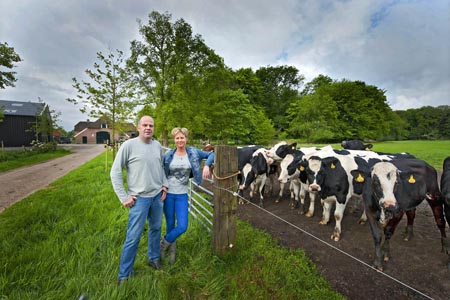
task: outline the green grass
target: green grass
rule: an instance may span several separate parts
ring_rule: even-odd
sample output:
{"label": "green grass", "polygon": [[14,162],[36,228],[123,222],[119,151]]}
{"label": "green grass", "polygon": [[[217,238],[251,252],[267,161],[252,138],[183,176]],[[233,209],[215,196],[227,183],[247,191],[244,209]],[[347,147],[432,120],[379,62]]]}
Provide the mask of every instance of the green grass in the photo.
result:
{"label": "green grass", "polygon": [[49,152],[42,153],[34,152],[28,150],[12,151],[4,151],[0,150],[0,172],[2,172],[24,166],[42,162],[52,159],[64,156],[73,153],[67,149],[57,149],[57,150]]}
{"label": "green grass", "polygon": [[123,286],[116,286],[119,259],[126,228],[128,211],[122,207],[112,189],[109,175],[104,169],[104,153],[98,157],[23,200],[10,207],[0,214],[0,300],[31,299],[76,299],[82,294],[91,299],[101,300],[126,299],[329,299],[342,299],[318,273],[317,269],[301,250],[291,250],[279,247],[269,234],[253,229],[248,223],[238,222],[235,248],[225,255],[216,255],[212,249],[212,236],[191,217],[188,231],[177,242],[178,255],[176,263],[171,266],[166,263],[162,271],[155,271],[146,265],[146,234],[144,233],[135,264],[136,275]]}
{"label": "green grass", "polygon": [[[432,141],[426,140],[420,140],[416,141],[396,141],[378,142],[374,142],[372,150],[379,152],[396,153],[407,152],[413,155],[417,158],[425,161],[438,170],[442,170],[443,162],[446,157],[450,156],[450,140],[436,140]],[[299,143],[298,147],[302,146],[306,147],[315,146],[321,147],[326,145],[325,144],[315,145]],[[332,147],[338,149],[342,149],[341,144],[331,144]],[[289,141],[291,144],[293,141]]]}

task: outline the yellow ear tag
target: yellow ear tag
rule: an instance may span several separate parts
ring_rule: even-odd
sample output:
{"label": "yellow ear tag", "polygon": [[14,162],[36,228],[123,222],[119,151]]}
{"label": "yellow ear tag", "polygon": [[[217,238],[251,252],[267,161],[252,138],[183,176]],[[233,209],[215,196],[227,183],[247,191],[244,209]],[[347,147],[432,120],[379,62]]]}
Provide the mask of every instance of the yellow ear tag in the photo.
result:
{"label": "yellow ear tag", "polygon": [[336,166],[332,163],[330,167],[332,169],[334,169]]}
{"label": "yellow ear tag", "polygon": [[411,174],[408,180],[408,182],[412,184],[416,182],[416,181],[412,174]]}
{"label": "yellow ear tag", "polygon": [[300,171],[304,171],[305,170],[304,166],[300,166],[299,169]]}
{"label": "yellow ear tag", "polygon": [[356,182],[361,182],[359,183],[364,182],[364,177],[362,177],[361,173],[359,173],[357,178],[356,179],[355,178]]}
{"label": "yellow ear tag", "polygon": [[293,147],[291,147],[292,150],[296,150],[295,149],[294,145]]}

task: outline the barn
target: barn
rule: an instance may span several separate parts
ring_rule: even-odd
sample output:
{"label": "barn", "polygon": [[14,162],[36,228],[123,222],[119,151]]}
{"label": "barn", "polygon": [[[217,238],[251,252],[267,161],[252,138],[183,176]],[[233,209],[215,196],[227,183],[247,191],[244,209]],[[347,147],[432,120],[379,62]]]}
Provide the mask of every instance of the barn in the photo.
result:
{"label": "barn", "polygon": [[[111,122],[104,118],[100,118],[92,122],[88,120],[78,122],[74,127],[74,142],[77,144],[100,144],[107,143],[111,142],[112,128]],[[135,135],[136,130],[134,125],[130,123],[127,123],[122,133],[118,133],[121,131],[116,129],[115,136],[115,140],[126,139],[136,136]]]}
{"label": "barn", "polygon": [[37,140],[45,142],[50,140],[50,135],[52,131],[51,126],[51,116],[49,108],[47,104],[38,102],[22,102],[16,101],[0,100],[0,110],[3,115],[3,119],[0,123],[0,143],[3,143],[3,147],[13,147],[30,146],[33,140]]}

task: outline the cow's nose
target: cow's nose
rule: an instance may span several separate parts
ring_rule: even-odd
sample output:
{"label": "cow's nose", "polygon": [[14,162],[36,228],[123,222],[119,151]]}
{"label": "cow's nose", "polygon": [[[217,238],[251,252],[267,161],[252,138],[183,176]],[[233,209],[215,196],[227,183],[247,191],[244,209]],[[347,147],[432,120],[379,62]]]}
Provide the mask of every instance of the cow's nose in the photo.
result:
{"label": "cow's nose", "polygon": [[310,190],[313,191],[320,191],[320,185],[316,184],[311,184],[309,187]]}
{"label": "cow's nose", "polygon": [[239,190],[242,190],[240,191],[244,190],[244,185],[240,185],[239,188]]}
{"label": "cow's nose", "polygon": [[389,200],[385,200],[383,203],[384,208],[388,209],[389,208],[394,208],[396,205],[396,201],[392,199],[387,199]]}

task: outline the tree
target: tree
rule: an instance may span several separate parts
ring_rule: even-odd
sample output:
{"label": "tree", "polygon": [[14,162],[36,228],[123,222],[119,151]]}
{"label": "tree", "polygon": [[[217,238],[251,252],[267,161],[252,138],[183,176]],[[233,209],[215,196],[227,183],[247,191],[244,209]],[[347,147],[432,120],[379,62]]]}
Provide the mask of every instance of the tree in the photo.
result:
{"label": "tree", "polygon": [[[190,80],[194,82],[201,79],[211,68],[224,68],[223,60],[207,47],[200,35],[193,35],[191,26],[182,19],[172,23],[170,13],[162,14],[153,10],[149,15],[149,19],[146,25],[139,21],[139,31],[142,37],[142,41],[135,40],[131,42],[131,56],[127,63],[133,70],[134,78],[145,95],[148,102],[144,104],[152,104],[155,108],[156,118],[163,135],[163,144],[167,144],[167,133],[170,127],[176,120],[168,120],[170,115],[161,112],[171,110],[165,106],[174,100],[174,94],[180,91],[176,85],[179,80],[186,82]],[[197,98],[190,98],[184,99],[186,106]]]}
{"label": "tree", "polygon": [[288,127],[288,122],[285,116],[286,111],[289,106],[298,97],[298,90],[304,79],[304,75],[299,75],[299,71],[294,66],[279,66],[273,67],[269,66],[267,67],[262,67],[256,71],[256,75],[259,79],[263,89],[262,96],[257,104],[264,108],[266,114],[273,122],[276,130],[282,131]]}
{"label": "tree", "polygon": [[134,95],[134,87],[130,79],[130,70],[126,67],[123,52],[116,49],[116,55],[109,49],[109,54],[106,56],[100,52],[96,53],[99,61],[94,63],[94,70],[85,69],[85,72],[91,80],[90,82],[84,81],[79,82],[76,78],[71,79],[74,81],[73,87],[77,90],[78,94],[76,99],[70,98],[66,100],[75,104],[82,103],[83,107],[79,110],[84,113],[88,112],[91,117],[98,118],[104,118],[112,123],[112,139],[115,139],[116,129],[120,132],[125,124],[133,117],[136,104],[133,99]]}
{"label": "tree", "polygon": [[3,68],[12,69],[15,63],[22,61],[20,57],[15,51],[13,47],[9,47],[7,42],[4,43],[0,43],[0,89],[4,89],[8,86],[15,87],[14,82],[17,82],[16,76],[16,72],[10,71],[1,71],[2,66]]}

